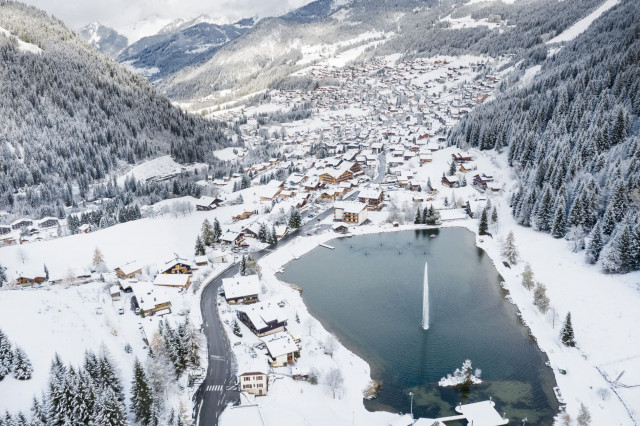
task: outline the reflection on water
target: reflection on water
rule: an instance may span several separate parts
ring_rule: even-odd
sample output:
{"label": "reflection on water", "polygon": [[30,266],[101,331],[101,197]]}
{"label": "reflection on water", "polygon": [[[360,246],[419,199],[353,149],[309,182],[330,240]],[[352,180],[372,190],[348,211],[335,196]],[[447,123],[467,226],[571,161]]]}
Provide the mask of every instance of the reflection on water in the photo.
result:
{"label": "reflection on water", "polygon": [[[397,232],[338,239],[329,242],[336,250],[319,248],[286,266],[282,279],[302,287],[305,301],[311,312],[349,348],[371,364],[373,378],[383,380],[383,387],[376,400],[364,402],[368,409],[408,412],[410,407],[409,392],[414,392],[414,415],[432,417],[456,414],[453,407],[460,402],[472,402],[493,398],[499,411],[505,413],[514,423],[527,416],[531,424],[550,424],[557,404],[552,395],[553,375],[544,364],[546,359],[516,315],[516,308],[505,300],[506,292],[499,285],[501,278],[484,252],[476,247],[473,234],[459,227],[438,230]],[[474,367],[482,369],[484,383],[464,391],[437,387],[437,381],[460,366],[466,358],[472,360]],[[430,313],[430,330],[421,329],[424,261],[429,261]]]}

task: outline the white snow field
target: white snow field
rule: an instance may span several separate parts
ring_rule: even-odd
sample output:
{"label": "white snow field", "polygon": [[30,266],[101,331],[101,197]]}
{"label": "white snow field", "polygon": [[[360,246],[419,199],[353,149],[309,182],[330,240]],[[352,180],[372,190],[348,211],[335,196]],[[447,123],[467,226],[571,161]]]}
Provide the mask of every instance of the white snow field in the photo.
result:
{"label": "white snow field", "polygon": [[587,16],[584,18],[578,21],[570,27],[565,30],[560,34],[549,40],[547,44],[567,42],[572,40],[588,29],[590,25],[604,13],[619,3],[620,0],[606,0],[603,4]]}

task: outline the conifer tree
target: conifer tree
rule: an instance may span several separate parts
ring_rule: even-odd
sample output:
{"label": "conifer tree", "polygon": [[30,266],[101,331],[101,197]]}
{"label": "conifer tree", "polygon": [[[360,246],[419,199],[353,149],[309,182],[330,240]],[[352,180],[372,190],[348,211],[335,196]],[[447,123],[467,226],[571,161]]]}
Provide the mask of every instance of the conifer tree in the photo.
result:
{"label": "conifer tree", "polygon": [[630,271],[630,267],[633,263],[631,256],[631,235],[627,225],[622,225],[612,237],[610,241],[603,250],[601,255],[602,259],[602,268],[605,273],[625,273]]}
{"label": "conifer tree", "polygon": [[598,221],[594,226],[591,232],[589,237],[589,241],[587,245],[585,254],[587,263],[591,264],[595,264],[598,260],[601,252],[604,245],[602,234],[600,228],[600,222]]}
{"label": "conifer tree", "polygon": [[494,206],[492,211],[491,220],[492,223],[495,224],[498,222],[498,217],[497,208]]}
{"label": "conifer tree", "polygon": [[27,380],[31,378],[33,370],[31,363],[27,356],[21,348],[17,347],[16,348],[13,355],[12,373],[15,378],[19,380]]}
{"label": "conifer tree", "polygon": [[571,321],[571,316],[570,312],[568,312],[564,324],[561,330],[561,340],[565,346],[573,347],[575,346],[574,333]]}
{"label": "conifer tree", "polygon": [[535,222],[535,225],[538,230],[545,232],[549,231],[551,227],[553,219],[551,214],[552,210],[553,201],[551,191],[549,186],[547,185],[545,189],[541,199],[537,206]]}
{"label": "conifer tree", "polygon": [[300,214],[296,208],[292,207],[290,212],[289,223],[289,227],[293,229],[298,229],[301,225],[301,218]]}
{"label": "conifer tree", "polygon": [[566,230],[566,215],[564,198],[561,198],[556,207],[551,233],[554,238],[560,238],[564,237]]}
{"label": "conifer tree", "polygon": [[510,231],[502,247],[502,256],[506,258],[511,264],[516,264],[518,260],[519,256],[515,243],[515,238],[513,232],[514,231]]}
{"label": "conifer tree", "polygon": [[211,246],[215,241],[215,235],[213,226],[210,223],[206,218],[203,222],[201,230],[202,240],[203,244],[206,246]]}
{"label": "conifer tree", "polygon": [[221,226],[217,218],[215,218],[214,221],[213,226],[214,242],[217,243],[221,240],[220,239],[222,232]]}
{"label": "conifer tree", "polygon": [[449,176],[453,176],[455,174],[456,170],[456,163],[453,161],[452,161],[449,168],[448,173]]}
{"label": "conifer tree", "polygon": [[144,370],[140,362],[136,358],[134,365],[134,376],[131,391],[131,405],[130,409],[134,416],[134,420],[144,426],[148,426],[151,421],[152,407],[153,401],[151,388]]}
{"label": "conifer tree", "polygon": [[47,419],[46,404],[44,400],[44,394],[43,397],[43,402],[39,401],[34,395],[31,408],[31,419],[30,426],[45,426],[47,423]]}
{"label": "conifer tree", "polygon": [[205,254],[205,247],[200,235],[198,235],[196,240],[195,247],[195,254],[196,256],[200,256]]}
{"label": "conifer tree", "polygon": [[414,222],[414,224],[421,224],[423,223],[423,219],[421,214],[421,210],[419,206],[417,209],[417,210]]}
{"label": "conifer tree", "polygon": [[6,267],[3,267],[0,263],[0,287],[1,287],[7,282]]}
{"label": "conifer tree", "polygon": [[13,363],[13,351],[11,343],[1,329],[0,331],[0,381],[12,371]]}
{"label": "conifer tree", "polygon": [[127,424],[127,420],[124,406],[111,387],[106,387],[100,394],[97,400],[95,419],[96,423],[103,426],[124,426]]}
{"label": "conifer tree", "polygon": [[534,276],[533,272],[529,263],[526,263],[524,269],[522,276],[522,284],[527,290],[531,290],[534,286],[534,282],[533,278]]}
{"label": "conifer tree", "polygon": [[259,241],[263,243],[266,243],[267,241],[267,228],[266,224],[262,223],[261,223],[259,228],[258,237]]}
{"label": "conifer tree", "polygon": [[486,235],[488,232],[488,223],[487,214],[487,210],[486,208],[482,210],[482,212],[479,225],[479,235]]}
{"label": "conifer tree", "polygon": [[240,274],[241,276],[245,276],[247,271],[247,261],[245,256],[243,254],[241,261],[240,270]]}

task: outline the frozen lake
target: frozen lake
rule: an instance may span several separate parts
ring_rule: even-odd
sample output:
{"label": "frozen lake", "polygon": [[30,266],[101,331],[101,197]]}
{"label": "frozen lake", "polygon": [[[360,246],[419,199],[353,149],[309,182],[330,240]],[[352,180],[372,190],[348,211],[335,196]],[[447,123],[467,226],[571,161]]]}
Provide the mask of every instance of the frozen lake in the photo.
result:
{"label": "frozen lake", "polygon": [[[365,402],[367,409],[410,412],[409,391],[414,393],[414,416],[435,417],[455,414],[453,408],[459,402],[473,402],[493,397],[498,411],[505,414],[516,425],[526,416],[530,424],[551,424],[558,405],[552,390],[555,383],[551,369],[545,366],[546,357],[539,349],[517,316],[517,308],[505,299],[506,293],[499,285],[501,278],[484,251],[476,247],[473,233],[461,228],[446,228],[440,230],[395,232],[336,239],[328,242],[335,250],[318,247],[300,259],[288,263],[281,279],[303,287],[303,297],[311,313],[345,345],[371,364],[373,378],[382,380],[383,387],[376,400]],[[460,367],[465,359],[471,359],[474,367],[482,369],[483,383],[465,391],[437,387],[438,380]],[[422,330],[422,292],[425,260],[429,262],[430,328]]]}

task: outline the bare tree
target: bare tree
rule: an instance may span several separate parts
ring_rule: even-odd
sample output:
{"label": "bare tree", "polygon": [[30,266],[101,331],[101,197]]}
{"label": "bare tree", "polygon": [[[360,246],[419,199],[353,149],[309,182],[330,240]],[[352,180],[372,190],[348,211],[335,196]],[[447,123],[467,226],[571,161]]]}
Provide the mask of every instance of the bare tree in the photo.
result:
{"label": "bare tree", "polygon": [[22,247],[18,249],[16,253],[17,259],[23,263],[23,265],[28,258],[28,257],[24,249]]}
{"label": "bare tree", "polygon": [[333,335],[329,335],[325,342],[324,347],[324,353],[331,356],[333,358],[334,353],[337,349],[338,347],[338,343],[336,339]]}
{"label": "bare tree", "polygon": [[325,381],[326,385],[331,389],[334,400],[336,398],[336,394],[341,390],[344,382],[343,376],[339,368],[331,368],[327,374]]}

